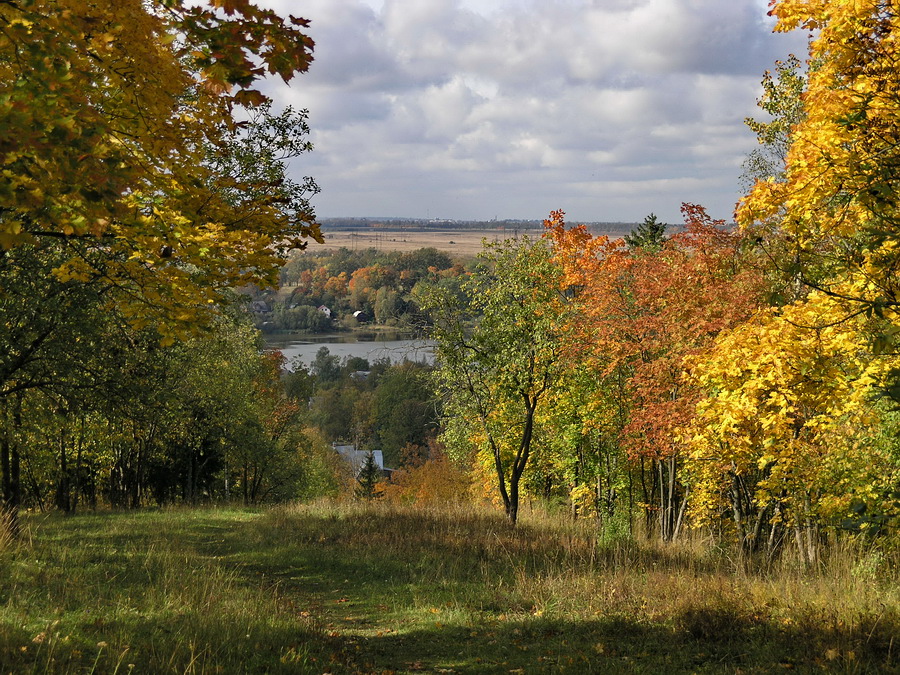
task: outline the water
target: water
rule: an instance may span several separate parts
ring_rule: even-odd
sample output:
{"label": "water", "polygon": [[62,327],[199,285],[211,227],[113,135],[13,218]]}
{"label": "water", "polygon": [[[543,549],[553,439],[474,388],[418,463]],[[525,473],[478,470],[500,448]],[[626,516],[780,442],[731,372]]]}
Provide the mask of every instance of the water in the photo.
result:
{"label": "water", "polygon": [[360,357],[368,360],[371,364],[380,359],[386,358],[395,364],[406,360],[423,363],[434,364],[434,342],[426,339],[396,339],[396,335],[375,336],[369,339],[354,335],[287,335],[266,335],[266,348],[279,349],[285,355],[288,368],[295,358],[299,358],[304,364],[309,365],[314,361],[317,351],[322,347],[327,347],[332,356],[337,356],[342,361],[348,357]]}

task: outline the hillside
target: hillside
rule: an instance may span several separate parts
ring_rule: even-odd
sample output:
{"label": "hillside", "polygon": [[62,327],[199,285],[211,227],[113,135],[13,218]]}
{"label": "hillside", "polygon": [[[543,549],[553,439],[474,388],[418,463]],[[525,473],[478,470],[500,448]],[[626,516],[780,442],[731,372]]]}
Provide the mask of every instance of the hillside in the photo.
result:
{"label": "hillside", "polygon": [[815,574],[803,574],[789,556],[763,571],[687,541],[669,545],[598,539],[589,520],[576,525],[533,511],[514,530],[497,514],[477,509],[417,508],[373,504],[350,506],[289,506],[267,511],[228,508],[28,517],[28,544],[0,547],[0,669],[4,673],[457,673],[639,673],[897,672],[895,636],[900,632],[896,574],[884,575],[890,561],[838,552]]}

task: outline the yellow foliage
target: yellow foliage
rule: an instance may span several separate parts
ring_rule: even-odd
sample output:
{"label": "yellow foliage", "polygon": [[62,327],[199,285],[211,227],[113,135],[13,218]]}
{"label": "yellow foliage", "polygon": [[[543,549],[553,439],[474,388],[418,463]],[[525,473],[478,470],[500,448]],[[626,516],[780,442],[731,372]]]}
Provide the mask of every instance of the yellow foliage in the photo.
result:
{"label": "yellow foliage", "polygon": [[[73,261],[55,271],[59,279],[76,283],[96,278],[122,291],[117,298],[135,325],[146,320],[171,322],[181,332],[206,316],[206,307],[222,298],[226,288],[252,281],[267,285],[275,279],[284,252],[303,238],[320,236],[310,213],[287,213],[274,202],[240,203],[228,196],[246,187],[234,177],[218,175],[208,161],[213,149],[224,152],[235,104],[266,99],[250,88],[268,70],[285,78],[307,67],[311,42],[296,28],[303,20],[287,22],[247,1],[226,17],[182,0],[107,0],[24,0],[0,5],[0,111],[3,121],[0,125],[0,245],[4,250],[45,241],[72,241]],[[204,79],[217,86],[196,86]],[[241,91],[229,95],[235,83]]]}
{"label": "yellow foliage", "polygon": [[719,337],[713,352],[694,361],[693,378],[709,393],[698,406],[697,416],[683,432],[688,451],[687,467],[692,483],[692,508],[699,524],[725,507],[732,482],[737,478],[752,484],[757,508],[776,506],[779,517],[798,518],[801,512],[807,516],[827,518],[846,513],[850,498],[875,494],[894,479],[888,457],[879,456],[864,440],[877,432],[878,416],[871,400],[890,369],[898,366],[898,357],[874,357],[868,348],[865,321],[859,316],[849,316],[845,304],[821,293],[812,293],[808,298],[787,307],[760,312],[754,319]]}
{"label": "yellow foliage", "polygon": [[381,482],[376,489],[389,501],[399,503],[410,503],[418,505],[448,505],[467,501],[470,484],[468,477],[445,456],[441,456],[427,460],[418,466],[401,469],[394,472],[390,482]]}

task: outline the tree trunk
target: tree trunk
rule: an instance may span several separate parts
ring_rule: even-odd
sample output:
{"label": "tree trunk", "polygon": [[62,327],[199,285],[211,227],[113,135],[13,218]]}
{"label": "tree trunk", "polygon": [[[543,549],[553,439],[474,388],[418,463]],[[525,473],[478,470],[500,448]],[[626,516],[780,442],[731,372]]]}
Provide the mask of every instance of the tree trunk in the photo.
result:
{"label": "tree trunk", "polygon": [[20,458],[17,433],[21,425],[21,395],[17,395],[15,399],[12,414],[12,424],[4,424],[5,432],[0,440],[0,465],[2,472],[2,524],[12,538],[18,538],[20,531],[19,513],[21,505]]}
{"label": "tree trunk", "polygon": [[59,471],[55,499],[55,504],[57,508],[65,513],[71,513],[71,498],[70,479],[67,454],[66,449],[65,434],[61,431],[59,441]]}

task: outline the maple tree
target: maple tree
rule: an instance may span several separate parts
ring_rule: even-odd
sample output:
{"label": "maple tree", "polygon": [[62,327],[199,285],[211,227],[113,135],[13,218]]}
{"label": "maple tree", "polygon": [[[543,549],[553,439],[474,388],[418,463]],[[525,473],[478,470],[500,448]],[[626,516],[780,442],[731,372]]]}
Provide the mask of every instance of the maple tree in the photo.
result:
{"label": "maple tree", "polygon": [[[235,140],[244,132],[231,116],[237,106],[259,106],[267,100],[255,87],[260,78],[271,73],[288,80],[310,64],[312,42],[302,31],[308,22],[292,17],[286,21],[246,0],[215,0],[209,8],[176,0],[91,2],[79,0],[19,0],[0,2],[0,113],[5,121],[0,132],[0,246],[4,251],[54,238],[69,256],[52,271],[59,280],[79,282],[102,277],[116,292],[109,295],[134,326],[154,325],[166,342],[204,316],[206,307],[222,300],[225,287],[247,282],[274,283],[283,252],[319,235],[311,209],[296,199],[285,209],[283,189],[264,195],[284,174],[249,172],[238,155],[247,149]],[[236,157],[229,168],[243,166],[244,171],[222,171],[222,157]],[[254,199],[236,199],[246,189]]]}
{"label": "maple tree", "polygon": [[[805,29],[815,32],[810,44],[811,69],[803,102],[802,119],[793,125],[783,181],[774,177],[759,181],[739,206],[737,216],[743,226],[760,231],[780,230],[791,245],[789,259],[806,286],[847,300],[849,315],[856,308],[889,318],[896,328],[896,309],[900,300],[897,283],[900,243],[896,196],[900,181],[900,152],[896,122],[900,108],[900,79],[896,65],[898,57],[895,37],[900,19],[892,4],[877,0],[854,2],[779,0],[773,3],[771,13],[778,18],[777,30]],[[885,345],[894,344],[895,328],[873,337]]]}
{"label": "maple tree", "polygon": [[707,393],[687,429],[689,466],[694,492],[692,509],[699,524],[729,512],[734,529],[746,550],[775,549],[786,529],[795,531],[799,549],[810,564],[817,559],[817,531],[821,524],[838,524],[855,502],[873,506],[897,484],[900,474],[891,446],[875,442],[886,408],[877,404],[877,387],[889,369],[896,367],[896,358],[875,358],[867,348],[866,324],[861,316],[848,320],[842,303],[824,294],[814,293],[805,300],[780,308],[771,308],[718,338],[714,349],[693,364],[690,372]]}
{"label": "maple tree", "polygon": [[[568,358],[595,373],[598,382],[593,394],[600,399],[590,406],[627,420],[619,425],[619,443],[641,468],[640,479],[648,518],[655,513],[659,532],[666,539],[674,538],[681,528],[687,498],[680,478],[681,452],[678,430],[690,420],[701,391],[684,380],[685,358],[709,348],[718,332],[746,319],[760,303],[762,282],[757,270],[748,265],[740,234],[726,230],[722,221],[712,220],[701,206],[684,204],[685,230],[669,238],[659,248],[627,247],[624,242],[591,236],[583,226],[567,228],[560,212],[553,215],[546,225],[554,246],[554,259],[564,272],[564,286],[574,294],[577,311],[565,335]],[[627,400],[602,402],[610,394]]]}

